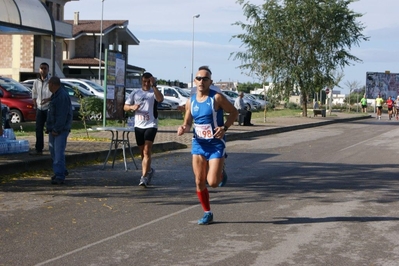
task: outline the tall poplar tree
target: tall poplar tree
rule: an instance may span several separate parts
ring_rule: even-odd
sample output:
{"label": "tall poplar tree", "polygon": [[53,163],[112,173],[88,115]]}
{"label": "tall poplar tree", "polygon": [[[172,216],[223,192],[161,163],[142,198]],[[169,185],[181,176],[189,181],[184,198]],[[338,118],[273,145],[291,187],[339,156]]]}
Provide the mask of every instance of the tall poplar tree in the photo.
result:
{"label": "tall poplar tree", "polygon": [[361,62],[361,60],[349,52],[354,45],[359,46],[360,42],[369,39],[361,32],[366,28],[357,20],[363,15],[350,10],[349,5],[356,0],[265,0],[265,4],[259,5],[250,4],[250,1],[239,0],[236,2],[242,6],[247,22],[237,22],[233,25],[238,25],[243,29],[244,33],[232,36],[241,40],[245,51],[231,53],[235,60],[241,60],[241,69],[264,80],[269,77],[273,83],[273,89],[277,92],[286,96],[290,95],[293,90],[299,87],[302,97],[303,116],[307,116],[307,101],[310,94],[329,84],[335,83],[333,74],[353,62]]}

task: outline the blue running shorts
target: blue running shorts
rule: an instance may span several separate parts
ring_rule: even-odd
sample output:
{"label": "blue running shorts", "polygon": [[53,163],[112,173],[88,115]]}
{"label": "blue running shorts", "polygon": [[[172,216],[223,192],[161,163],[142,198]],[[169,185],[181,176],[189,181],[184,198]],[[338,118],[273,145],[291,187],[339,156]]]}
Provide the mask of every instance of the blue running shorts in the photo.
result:
{"label": "blue running shorts", "polygon": [[192,142],[192,155],[201,155],[205,157],[208,161],[211,159],[224,158],[225,156],[225,145],[221,140],[220,144],[200,143],[194,138]]}

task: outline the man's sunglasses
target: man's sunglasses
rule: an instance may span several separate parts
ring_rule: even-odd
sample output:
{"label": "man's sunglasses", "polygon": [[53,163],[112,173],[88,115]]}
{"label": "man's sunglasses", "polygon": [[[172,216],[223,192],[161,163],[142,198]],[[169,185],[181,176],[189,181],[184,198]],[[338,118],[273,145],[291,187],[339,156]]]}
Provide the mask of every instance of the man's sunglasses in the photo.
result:
{"label": "man's sunglasses", "polygon": [[199,81],[203,80],[205,82],[210,80],[210,78],[208,77],[204,77],[198,76],[194,78]]}

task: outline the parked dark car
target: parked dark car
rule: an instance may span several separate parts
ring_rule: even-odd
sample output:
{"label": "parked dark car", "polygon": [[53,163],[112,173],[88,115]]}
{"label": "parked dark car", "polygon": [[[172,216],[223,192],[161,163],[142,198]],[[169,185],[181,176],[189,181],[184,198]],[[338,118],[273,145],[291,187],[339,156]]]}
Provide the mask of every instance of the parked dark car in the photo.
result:
{"label": "parked dark car", "polygon": [[3,104],[7,105],[10,109],[11,115],[11,123],[18,123],[26,121],[35,121],[36,115],[36,111],[33,107],[33,104],[30,90],[25,87],[13,79],[4,77],[0,77],[0,90],[2,91],[3,95],[1,100]]}
{"label": "parked dark car", "polygon": [[167,101],[166,102],[164,98],[164,101],[163,101],[159,103],[158,102],[157,109],[160,110],[172,110],[172,104]]}

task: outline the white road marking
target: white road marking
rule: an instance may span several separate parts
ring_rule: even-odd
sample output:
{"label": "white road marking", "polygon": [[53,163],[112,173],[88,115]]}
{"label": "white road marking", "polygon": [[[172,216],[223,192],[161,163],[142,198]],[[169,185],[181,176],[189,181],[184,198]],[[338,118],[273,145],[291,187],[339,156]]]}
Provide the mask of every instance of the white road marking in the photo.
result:
{"label": "white road marking", "polygon": [[352,145],[347,147],[340,150],[338,151],[340,152],[354,147],[360,145],[364,143],[369,142],[374,139],[379,138],[381,137],[379,136],[375,136],[375,137],[368,139]]}
{"label": "white road marking", "polygon": [[[105,242],[116,238],[134,231],[153,224],[179,214],[190,210],[200,206],[200,205],[196,204],[196,205],[191,206],[176,212],[170,214],[159,218],[138,226],[132,228],[119,233],[100,240],[92,243],[71,251],[64,254],[45,261],[37,264],[34,266],[38,266],[47,264],[55,261],[83,250]],[[217,200],[216,198],[211,200],[212,201]]]}

